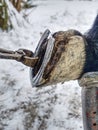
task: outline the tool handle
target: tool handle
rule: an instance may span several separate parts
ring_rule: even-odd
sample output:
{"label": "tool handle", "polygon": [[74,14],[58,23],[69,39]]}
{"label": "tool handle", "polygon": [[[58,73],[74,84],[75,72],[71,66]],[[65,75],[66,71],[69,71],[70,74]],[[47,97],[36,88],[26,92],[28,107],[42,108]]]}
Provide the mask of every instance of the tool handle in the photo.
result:
{"label": "tool handle", "polygon": [[3,53],[14,54],[14,51],[9,50],[1,48],[0,49],[0,53]]}
{"label": "tool handle", "polygon": [[0,57],[1,59],[5,59],[18,60],[19,61],[21,59],[22,55],[18,54],[17,55],[9,53],[1,53],[0,51]]}
{"label": "tool handle", "polygon": [[0,58],[2,59],[6,59],[15,60],[20,62],[27,66],[32,67],[34,67],[37,61],[38,61],[38,57],[33,57],[33,52],[29,50],[25,49],[20,49],[16,51],[12,51],[0,48]]}

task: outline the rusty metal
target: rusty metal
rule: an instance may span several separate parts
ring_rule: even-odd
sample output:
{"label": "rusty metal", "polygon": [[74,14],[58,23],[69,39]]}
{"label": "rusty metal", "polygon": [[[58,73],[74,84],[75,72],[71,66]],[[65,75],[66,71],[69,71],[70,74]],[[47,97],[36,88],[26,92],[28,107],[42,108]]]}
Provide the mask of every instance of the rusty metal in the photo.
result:
{"label": "rusty metal", "polygon": [[80,86],[82,87],[82,108],[83,118],[84,130],[98,130],[98,72],[91,72],[87,73],[84,75],[83,76],[79,81]]}
{"label": "rusty metal", "polygon": [[[40,40],[36,49],[35,53],[32,52],[32,51],[25,49],[20,49],[16,51],[7,50],[7,49],[0,48],[0,58],[2,59],[6,59],[15,60],[24,64],[25,65],[30,67],[33,68],[35,76],[39,70],[39,67],[42,63],[44,58],[43,58],[45,54],[46,49],[47,47],[47,43],[51,44],[51,39],[54,39],[52,38],[48,39],[48,37],[50,33],[51,32],[47,29],[43,34]],[[50,52],[53,50],[50,49],[49,56],[51,56]],[[49,45],[48,46],[50,48]],[[45,64],[44,66],[46,66]]]}
{"label": "rusty metal", "polygon": [[96,87],[92,87],[94,88],[82,88],[82,108],[83,118],[84,130],[98,130],[98,88]]}
{"label": "rusty metal", "polygon": [[34,67],[36,63],[38,60],[38,59],[36,56],[34,59],[33,54],[31,51],[24,49],[20,49],[16,51],[12,51],[0,48],[0,58],[2,59],[6,59],[15,60],[22,63],[27,66],[32,67]]}

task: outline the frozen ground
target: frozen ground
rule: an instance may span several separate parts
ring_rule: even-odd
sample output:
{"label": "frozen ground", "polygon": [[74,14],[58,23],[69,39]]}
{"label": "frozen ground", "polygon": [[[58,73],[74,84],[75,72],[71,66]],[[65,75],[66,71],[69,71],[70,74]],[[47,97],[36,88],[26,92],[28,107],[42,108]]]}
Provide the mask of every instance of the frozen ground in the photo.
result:
{"label": "frozen ground", "polygon": [[[31,87],[29,75],[29,68],[24,66],[20,63],[13,61],[0,60],[1,61],[0,68],[0,130],[83,130],[82,120],[81,99],[81,89],[79,86],[77,81],[73,81],[67,82],[63,84],[59,84],[56,86],[49,86],[42,88],[37,89]],[[8,33],[0,31],[0,47],[9,49],[16,50],[20,48],[26,48],[34,51],[36,47],[38,41],[43,31],[48,28],[53,32],[60,30],[66,30],[70,28],[77,29],[83,33],[89,29],[96,15],[98,8],[98,2],[92,1],[94,2],[71,1],[67,2],[63,0],[59,1],[53,0],[55,1],[41,1],[38,0],[34,2],[39,6],[25,13],[27,13],[26,19],[29,24],[25,23],[18,15],[17,17],[19,22],[18,27],[15,22],[14,29],[15,30]]]}

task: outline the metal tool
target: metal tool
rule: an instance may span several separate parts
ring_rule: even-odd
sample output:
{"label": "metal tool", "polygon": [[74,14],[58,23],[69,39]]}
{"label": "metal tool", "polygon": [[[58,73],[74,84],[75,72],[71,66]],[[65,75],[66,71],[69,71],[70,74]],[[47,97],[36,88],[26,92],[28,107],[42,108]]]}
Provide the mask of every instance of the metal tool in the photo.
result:
{"label": "metal tool", "polygon": [[20,49],[16,51],[12,51],[0,48],[0,58],[2,59],[6,59],[15,60],[22,63],[27,66],[32,67],[34,67],[38,59],[36,56],[34,59],[33,55],[33,52],[26,49]]}

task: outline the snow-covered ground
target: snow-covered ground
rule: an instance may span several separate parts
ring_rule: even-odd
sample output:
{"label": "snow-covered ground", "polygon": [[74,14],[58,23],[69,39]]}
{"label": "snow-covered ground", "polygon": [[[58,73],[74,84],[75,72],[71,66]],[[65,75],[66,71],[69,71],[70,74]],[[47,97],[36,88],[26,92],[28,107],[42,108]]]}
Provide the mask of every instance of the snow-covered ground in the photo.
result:
{"label": "snow-covered ground", "polygon": [[[29,68],[15,61],[0,60],[1,61],[0,66],[0,130],[83,130],[82,118],[81,99],[81,89],[79,86],[77,81],[72,81],[52,86],[48,86],[43,88],[32,88],[30,81],[29,72]],[[39,39],[42,33],[46,28],[50,29],[52,33],[57,31],[70,29],[71,28],[76,29],[84,33],[90,28],[93,21],[98,11],[98,1],[71,1],[57,0],[51,1],[53,0],[42,1],[36,0],[38,1],[33,2],[38,5],[37,7],[27,11],[26,14],[26,19],[29,24],[25,23],[22,18],[18,15],[16,20],[20,22],[19,26],[14,25],[14,31],[11,31],[8,33],[0,31],[0,47],[9,49],[14,50],[21,48],[26,48],[34,51],[37,45]],[[21,23],[22,20],[23,26]]]}

